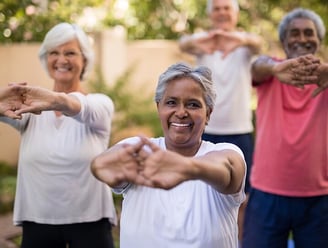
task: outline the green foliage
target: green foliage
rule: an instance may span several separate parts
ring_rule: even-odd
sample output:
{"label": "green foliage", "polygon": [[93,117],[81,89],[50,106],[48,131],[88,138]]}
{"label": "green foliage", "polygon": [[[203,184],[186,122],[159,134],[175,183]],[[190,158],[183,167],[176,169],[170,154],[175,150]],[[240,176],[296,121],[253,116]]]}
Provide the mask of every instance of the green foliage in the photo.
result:
{"label": "green foliage", "polygon": [[[0,43],[21,42],[31,42],[42,41],[47,31],[56,24],[60,22],[77,22],[79,18],[83,13],[84,10],[89,6],[98,6],[104,2],[100,0],[63,0],[55,1],[53,0],[45,1],[25,0],[21,1],[3,0],[0,4]],[[44,3],[49,3],[45,6],[41,5]]]}
{"label": "green foliage", "polygon": [[[130,67],[121,77],[119,77],[115,83],[111,85],[106,84],[106,83],[99,68],[97,68],[95,78],[90,83],[91,91],[103,93],[109,96],[113,101],[115,105],[115,116],[112,128],[112,137],[116,134],[118,130],[124,130],[137,127],[149,127],[154,136],[160,136],[162,133],[154,101],[151,96],[149,96],[142,94],[136,94],[136,90],[142,92],[142,90],[131,87],[130,81],[133,71]],[[115,140],[114,136],[113,140]]]}
{"label": "green foliage", "polygon": [[17,168],[6,163],[7,162],[1,162],[0,160],[0,178],[4,176],[15,176],[17,172]]}
{"label": "green foliage", "polygon": [[1,162],[0,163],[0,213],[5,213],[12,210],[14,201],[14,198],[16,186],[16,180],[17,168],[9,165],[7,163]]}
{"label": "green foliage", "polygon": [[[11,42],[30,42],[41,41],[48,30],[54,25],[61,21],[76,22],[88,31],[94,31],[106,27],[120,25],[126,28],[128,35],[128,39],[169,39],[174,40],[178,38],[184,33],[191,33],[200,28],[205,29],[208,25],[208,20],[206,12],[206,6],[207,0],[163,0],[159,1],[147,0],[113,0],[109,1],[95,0],[52,0],[44,1],[26,0],[20,1],[2,0],[0,4],[0,43]],[[309,8],[319,13],[328,27],[328,0],[301,0],[295,1],[273,0],[239,0],[240,6],[240,18],[239,27],[261,34],[267,39],[276,39],[277,26],[282,16],[288,11],[296,7]]]}

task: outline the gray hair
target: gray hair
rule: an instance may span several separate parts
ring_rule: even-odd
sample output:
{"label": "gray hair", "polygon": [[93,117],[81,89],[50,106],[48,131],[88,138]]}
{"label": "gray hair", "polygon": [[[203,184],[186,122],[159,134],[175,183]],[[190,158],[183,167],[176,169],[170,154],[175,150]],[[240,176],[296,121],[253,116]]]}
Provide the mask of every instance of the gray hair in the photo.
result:
{"label": "gray hair", "polygon": [[[207,6],[206,10],[209,15],[212,12],[213,8],[213,0],[207,0]],[[232,4],[234,8],[238,13],[239,10],[239,5],[238,0],[231,0]]]}
{"label": "gray hair", "polygon": [[280,42],[283,42],[286,37],[286,34],[288,26],[292,20],[299,18],[303,18],[311,20],[314,24],[315,25],[319,40],[321,41],[324,39],[326,30],[323,22],[320,16],[313,11],[306,9],[301,8],[297,8],[290,12],[286,15],[284,17],[281,21],[278,29]]}
{"label": "gray hair", "polygon": [[80,76],[80,79],[83,80],[87,74],[91,71],[94,61],[94,53],[93,48],[88,37],[84,31],[78,26],[74,24],[64,23],[56,24],[53,28],[49,30],[44,39],[39,51],[39,58],[44,69],[49,74],[47,66],[47,53],[48,51],[74,39],[78,40],[83,56],[86,60],[85,68],[83,70]]}
{"label": "gray hair", "polygon": [[216,91],[215,91],[211,76],[211,71],[208,67],[202,66],[197,67],[193,68],[188,65],[184,63],[177,63],[170,66],[165,72],[160,75],[157,86],[155,94],[155,102],[158,103],[162,99],[166,89],[168,83],[176,79],[187,78],[191,78],[196,82],[200,84],[203,89],[203,94],[207,108],[212,110],[214,106],[216,95]]}

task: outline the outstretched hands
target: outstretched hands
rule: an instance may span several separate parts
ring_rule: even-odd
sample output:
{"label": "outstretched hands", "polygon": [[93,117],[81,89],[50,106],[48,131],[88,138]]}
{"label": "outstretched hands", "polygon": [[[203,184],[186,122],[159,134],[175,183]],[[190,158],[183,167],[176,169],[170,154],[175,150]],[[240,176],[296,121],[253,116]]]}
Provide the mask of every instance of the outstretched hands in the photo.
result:
{"label": "outstretched hands", "polygon": [[199,51],[199,53],[211,54],[217,51],[221,51],[223,58],[233,51],[237,48],[241,46],[249,45],[250,47],[258,49],[261,43],[260,38],[255,35],[243,32],[229,32],[222,30],[213,30],[203,35],[197,36],[193,38],[193,45],[196,51]]}
{"label": "outstretched hands", "polygon": [[39,87],[27,86],[24,82],[23,84],[17,83],[12,83],[6,88],[0,90],[0,115],[4,115],[13,118],[17,119],[21,119],[23,113],[41,114],[42,111],[56,111],[67,116],[73,116],[79,113],[81,109],[81,104],[77,97],[64,92],[58,92]]}
{"label": "outstretched hands", "polygon": [[21,108],[16,111],[16,114],[19,115],[30,112],[30,113],[39,114],[43,111],[52,110],[53,110],[55,102],[55,99],[54,92],[50,90],[39,87],[25,87],[22,95],[23,97],[23,104]]}
{"label": "outstretched hands", "polygon": [[16,110],[20,109],[23,105],[24,101],[24,99],[23,95],[25,91],[26,90],[20,86],[22,86],[26,84],[24,83],[22,84],[17,84],[8,86],[0,89],[0,115],[6,116],[15,119],[21,119],[21,115],[16,113]]}
{"label": "outstretched hands", "polygon": [[316,58],[312,55],[303,56],[293,59],[289,59],[275,64],[273,68],[273,73],[280,81],[284,83],[293,85],[297,87],[303,88],[305,84],[312,84],[318,82],[318,76],[316,72],[320,64],[320,60]]}
{"label": "outstretched hands", "polygon": [[0,115],[6,116],[15,119],[21,119],[23,113],[29,112],[35,114],[39,114],[43,111],[50,110],[55,110],[56,104],[56,93],[50,90],[39,87],[33,87],[29,86],[25,83],[12,83],[5,87],[0,89]]}
{"label": "outstretched hands", "polygon": [[93,174],[100,180],[106,183],[112,187],[117,187],[127,182],[130,183],[166,189],[172,188],[184,181],[188,179],[184,169],[187,164],[188,166],[188,158],[182,156],[176,153],[162,149],[145,137],[140,137],[140,141],[134,145],[130,144],[125,144],[117,145],[95,158],[91,166]]}
{"label": "outstretched hands", "polygon": [[319,87],[314,90],[312,95],[316,96],[325,89],[328,88],[328,64],[321,64],[320,60],[312,55],[306,55],[294,59],[290,59],[277,63],[273,68],[273,73],[280,81],[284,83],[293,85],[297,87],[302,88],[308,84],[315,84]]}

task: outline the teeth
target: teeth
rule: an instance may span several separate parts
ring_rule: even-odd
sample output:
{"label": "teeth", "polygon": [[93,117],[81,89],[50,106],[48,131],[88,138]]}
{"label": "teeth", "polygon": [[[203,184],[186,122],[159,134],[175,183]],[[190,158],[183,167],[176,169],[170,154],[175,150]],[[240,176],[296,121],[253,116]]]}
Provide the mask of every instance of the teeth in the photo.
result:
{"label": "teeth", "polygon": [[189,125],[190,124],[185,124],[175,123],[171,123],[171,125],[179,127],[188,127]]}
{"label": "teeth", "polygon": [[66,68],[57,68],[57,71],[64,72],[68,71],[68,69]]}
{"label": "teeth", "polygon": [[310,43],[302,44],[297,43],[296,45],[295,43],[295,48],[299,50],[307,50],[312,48],[312,45]]}

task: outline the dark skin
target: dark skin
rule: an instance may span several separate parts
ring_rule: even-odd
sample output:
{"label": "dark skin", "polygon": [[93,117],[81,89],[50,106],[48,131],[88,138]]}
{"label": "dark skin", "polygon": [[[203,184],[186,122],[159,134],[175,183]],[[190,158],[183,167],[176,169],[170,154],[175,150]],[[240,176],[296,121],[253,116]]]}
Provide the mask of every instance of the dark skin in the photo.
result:
{"label": "dark skin", "polygon": [[286,34],[282,42],[283,47],[287,57],[287,59],[279,62],[274,60],[268,56],[261,56],[252,64],[252,77],[255,82],[260,83],[269,77],[274,76],[284,83],[293,85],[296,87],[302,88],[308,84],[316,84],[318,87],[313,92],[312,96],[315,97],[323,91],[328,88],[328,64],[322,62],[314,55],[317,51],[320,45],[320,41],[314,24],[311,20],[304,18],[296,18],[289,23]]}
{"label": "dark skin", "polygon": [[146,137],[140,137],[140,141],[135,144],[118,144],[113,146],[107,151],[101,154],[94,159],[91,166],[93,174],[100,180],[113,187],[121,186],[127,183],[131,183],[150,187],[170,189],[183,182],[189,180],[201,180],[207,183],[220,192],[226,194],[231,194],[239,191],[245,174],[245,164],[243,159],[237,151],[229,150],[213,151],[197,157],[193,157],[199,148],[202,131],[206,124],[208,112],[201,88],[196,82],[189,78],[187,79],[178,79],[169,83],[162,99],[158,104],[158,110],[163,129],[167,150],[162,149],[153,143]]}

